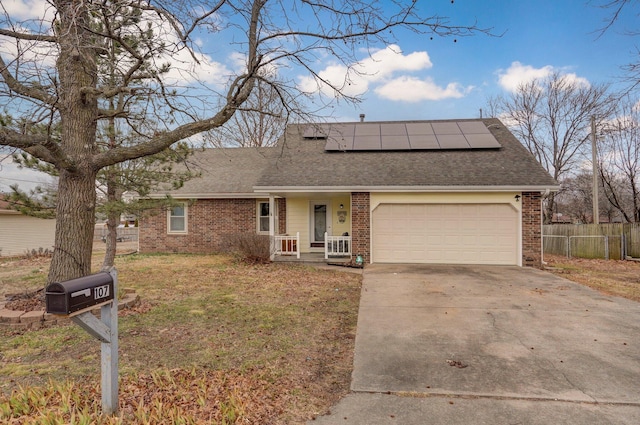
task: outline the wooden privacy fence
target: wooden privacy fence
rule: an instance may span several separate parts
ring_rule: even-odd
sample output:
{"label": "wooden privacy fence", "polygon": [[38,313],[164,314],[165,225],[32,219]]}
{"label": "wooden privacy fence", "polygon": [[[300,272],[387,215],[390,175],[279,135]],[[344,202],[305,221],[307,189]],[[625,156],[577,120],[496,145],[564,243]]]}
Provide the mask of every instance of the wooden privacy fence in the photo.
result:
{"label": "wooden privacy fence", "polygon": [[578,225],[564,224],[543,226],[543,249],[545,254],[551,254],[564,255],[568,257],[618,259],[624,259],[628,257],[640,258],[640,223],[613,223],[611,224],[592,224]]}

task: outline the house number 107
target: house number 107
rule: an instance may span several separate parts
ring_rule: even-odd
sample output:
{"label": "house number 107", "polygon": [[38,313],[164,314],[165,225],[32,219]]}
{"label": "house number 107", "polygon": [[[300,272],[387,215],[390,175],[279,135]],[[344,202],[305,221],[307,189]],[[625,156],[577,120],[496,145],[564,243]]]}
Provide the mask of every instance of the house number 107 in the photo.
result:
{"label": "house number 107", "polygon": [[94,290],[94,299],[99,299],[109,297],[109,285],[102,285],[104,286],[95,287]]}

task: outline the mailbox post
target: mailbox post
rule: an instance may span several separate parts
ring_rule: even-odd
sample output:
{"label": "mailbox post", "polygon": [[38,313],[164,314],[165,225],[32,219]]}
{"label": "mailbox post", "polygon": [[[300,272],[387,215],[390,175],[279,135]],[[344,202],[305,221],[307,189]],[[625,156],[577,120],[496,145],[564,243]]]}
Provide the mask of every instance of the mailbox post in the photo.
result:
{"label": "mailbox post", "polygon": [[[112,267],[110,270],[60,283],[52,283],[46,287],[46,300],[47,312],[68,317],[91,335],[101,342],[101,385],[103,414],[116,414],[118,409],[118,307],[117,296],[118,286],[116,269]],[[90,310],[100,306],[100,319],[96,318]]]}

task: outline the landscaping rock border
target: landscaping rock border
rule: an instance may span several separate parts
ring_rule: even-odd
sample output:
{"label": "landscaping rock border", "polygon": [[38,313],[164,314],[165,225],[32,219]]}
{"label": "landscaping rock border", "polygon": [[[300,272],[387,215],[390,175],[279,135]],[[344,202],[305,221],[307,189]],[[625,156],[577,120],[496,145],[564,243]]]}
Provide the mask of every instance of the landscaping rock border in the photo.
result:
{"label": "landscaping rock border", "polygon": [[[43,310],[25,311],[5,309],[6,301],[0,301],[0,327],[18,330],[26,330],[28,329],[35,330],[60,324],[69,323],[69,317],[47,313]],[[140,297],[132,290],[126,288],[124,298],[118,301],[118,310],[135,307],[140,301]],[[92,313],[99,317],[100,312],[100,308],[91,309]]]}

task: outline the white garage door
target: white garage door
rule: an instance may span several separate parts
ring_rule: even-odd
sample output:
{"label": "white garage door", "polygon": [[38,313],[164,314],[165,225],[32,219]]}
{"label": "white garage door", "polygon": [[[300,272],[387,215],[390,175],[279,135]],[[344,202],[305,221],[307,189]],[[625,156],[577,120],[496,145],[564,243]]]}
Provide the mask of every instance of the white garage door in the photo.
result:
{"label": "white garage door", "polygon": [[518,221],[518,212],[509,204],[381,204],[373,212],[373,230],[372,237],[374,262],[405,263],[485,264],[506,265],[517,265]]}

